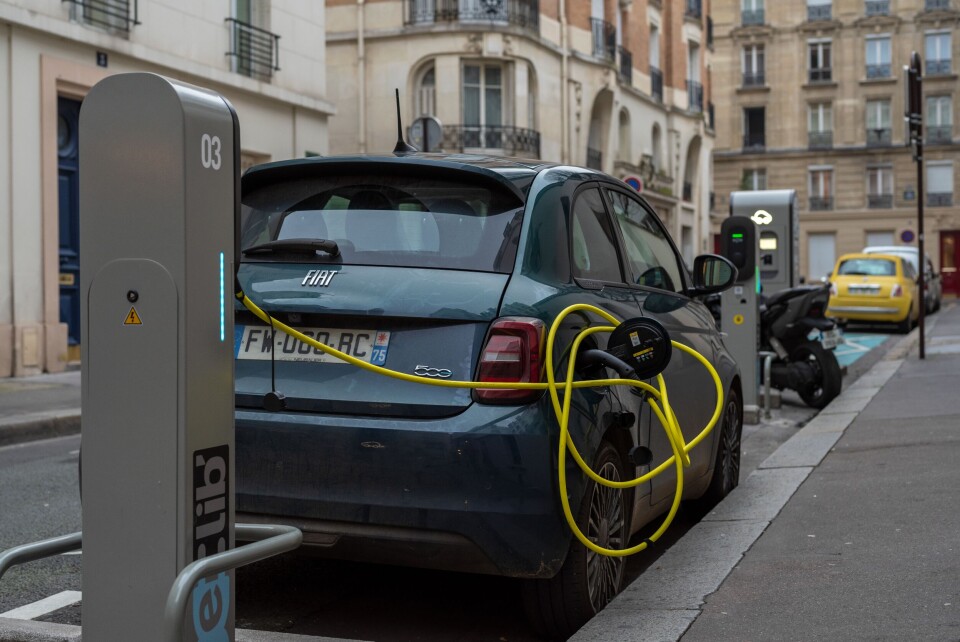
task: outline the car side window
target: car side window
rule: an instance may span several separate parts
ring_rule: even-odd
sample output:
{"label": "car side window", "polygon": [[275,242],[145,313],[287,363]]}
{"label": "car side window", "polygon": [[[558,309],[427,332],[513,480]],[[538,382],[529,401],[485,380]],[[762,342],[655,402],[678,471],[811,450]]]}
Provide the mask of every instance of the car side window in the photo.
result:
{"label": "car side window", "polygon": [[905,260],[901,260],[902,267],[904,275],[907,279],[915,280],[918,276],[912,265],[909,261]]}
{"label": "car side window", "polygon": [[621,283],[623,279],[618,259],[615,236],[600,195],[599,189],[591,188],[582,191],[577,195],[573,208],[571,237],[572,269],[575,277],[608,282]]}
{"label": "car side window", "polygon": [[674,292],[682,291],[684,285],[679,264],[679,259],[663,229],[655,219],[655,215],[637,202],[621,192],[610,190],[606,190],[612,205],[614,218],[620,228],[624,243],[627,261],[636,284]]}

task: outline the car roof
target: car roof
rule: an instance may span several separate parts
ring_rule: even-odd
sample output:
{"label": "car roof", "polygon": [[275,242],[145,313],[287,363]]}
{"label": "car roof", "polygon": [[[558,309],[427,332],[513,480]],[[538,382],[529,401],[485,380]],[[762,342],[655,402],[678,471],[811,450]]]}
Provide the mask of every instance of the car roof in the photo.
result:
{"label": "car roof", "polygon": [[[908,246],[871,246],[863,249],[862,252],[868,254],[896,254],[906,256],[916,268],[919,251],[918,247]],[[931,257],[925,253],[925,259],[932,263]]]}
{"label": "car roof", "polygon": [[846,260],[867,259],[884,259],[896,262],[907,260],[904,256],[895,254],[871,253],[859,252],[861,253],[851,253],[840,256],[837,260],[838,263]]}

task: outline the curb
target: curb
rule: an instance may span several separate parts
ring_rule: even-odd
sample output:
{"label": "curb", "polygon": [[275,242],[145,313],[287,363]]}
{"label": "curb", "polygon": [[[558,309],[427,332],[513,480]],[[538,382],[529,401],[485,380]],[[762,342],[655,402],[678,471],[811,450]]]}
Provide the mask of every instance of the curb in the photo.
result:
{"label": "curb", "polygon": [[[0,618],[0,642],[80,642],[82,638],[82,630],[81,626],[30,620],[21,620],[5,618]],[[334,638],[238,629],[236,629],[236,642],[354,642],[339,638]]]}
{"label": "curb", "polygon": [[0,447],[32,441],[76,434],[81,433],[81,412],[79,408],[73,409],[26,414],[7,418],[0,418]]}

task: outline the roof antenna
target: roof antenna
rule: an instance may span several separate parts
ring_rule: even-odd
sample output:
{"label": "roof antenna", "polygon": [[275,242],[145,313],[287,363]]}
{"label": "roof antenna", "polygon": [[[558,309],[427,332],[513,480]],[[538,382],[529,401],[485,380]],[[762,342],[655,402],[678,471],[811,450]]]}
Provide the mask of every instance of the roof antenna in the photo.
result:
{"label": "roof antenna", "polygon": [[393,151],[395,153],[417,153],[419,150],[405,142],[403,138],[400,106],[399,89],[395,88],[396,96],[397,123],[398,133],[397,143]]}

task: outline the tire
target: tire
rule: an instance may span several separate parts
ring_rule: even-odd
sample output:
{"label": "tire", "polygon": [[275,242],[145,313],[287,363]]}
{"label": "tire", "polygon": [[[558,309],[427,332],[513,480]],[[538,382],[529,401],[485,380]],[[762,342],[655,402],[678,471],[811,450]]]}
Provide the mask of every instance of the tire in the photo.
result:
{"label": "tire", "polygon": [[808,361],[816,373],[815,380],[806,387],[797,391],[802,400],[811,408],[822,409],[840,394],[842,383],[842,373],[838,362],[833,352],[825,349],[818,342],[807,342],[795,348],[790,355],[791,361]]}
{"label": "tire", "polygon": [[901,334],[906,334],[910,332],[912,328],[913,324],[912,320],[909,313],[902,321],[896,323],[896,331]]}
{"label": "tire", "polygon": [[[571,537],[571,544],[562,567],[552,579],[525,580],[522,589],[524,606],[529,622],[538,634],[550,639],[566,639],[609,603],[620,592],[625,566],[625,557],[605,557],[588,550],[575,537]],[[589,480],[577,518],[580,529],[593,541],[606,548],[622,549],[628,545],[630,523],[625,491],[606,487]],[[618,481],[625,478],[624,465],[616,449],[607,441],[602,441],[597,453],[594,469],[604,478]]]}
{"label": "tire", "polygon": [[697,509],[711,509],[738,486],[740,469],[741,454],[742,416],[738,396],[736,390],[730,390],[719,425],[719,441],[711,481],[704,495],[693,503]]}

